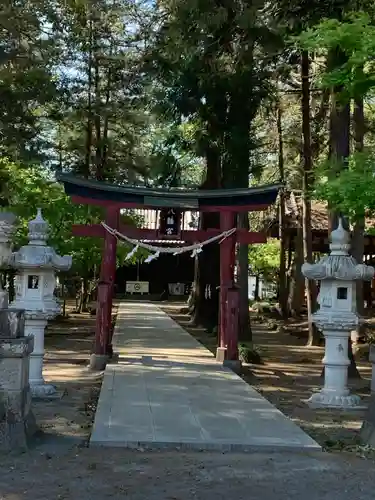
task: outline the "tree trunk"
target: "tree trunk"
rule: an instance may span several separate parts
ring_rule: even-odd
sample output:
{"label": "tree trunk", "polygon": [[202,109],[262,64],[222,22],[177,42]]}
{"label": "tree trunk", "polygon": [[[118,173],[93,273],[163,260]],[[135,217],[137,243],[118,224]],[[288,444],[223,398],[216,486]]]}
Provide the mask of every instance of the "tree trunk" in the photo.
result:
{"label": "tree trunk", "polygon": [[[312,167],[311,135],[310,100],[310,83],[309,79],[310,73],[310,66],[309,55],[307,51],[302,51],[301,63],[302,95],[301,101],[303,144],[303,170],[302,203],[302,220],[303,236],[304,262],[313,263],[311,220],[311,205],[310,194],[313,187],[314,177]],[[307,310],[309,320],[308,325],[308,340],[307,345],[312,346],[318,346],[320,343],[320,334],[314,323],[310,319],[316,307],[316,284],[314,281],[305,279],[306,292]]]}
{"label": "tree trunk", "polygon": [[79,304],[77,308],[77,312],[79,313],[88,311],[89,291],[89,280],[86,278],[81,278],[81,285],[79,295]]}
{"label": "tree trunk", "polygon": [[[222,183],[224,188],[248,188],[249,184],[250,156],[250,149],[251,139],[250,130],[251,122],[254,116],[255,107],[251,105],[251,97],[247,89],[235,89],[230,96],[227,121],[227,132],[225,136],[225,149],[226,153],[224,157],[222,172]],[[240,288],[239,317],[239,332],[238,339],[244,341],[250,341],[252,337],[248,297],[248,245],[240,245],[238,253],[237,268]],[[238,215],[239,226],[245,229],[249,229],[248,213]],[[248,56],[252,61],[252,52],[249,48]],[[248,67],[252,67],[250,61]]]}
{"label": "tree trunk", "polygon": [[62,290],[62,299],[63,303],[62,312],[63,317],[67,316],[66,315],[66,295],[65,291],[66,287],[65,285],[66,281],[65,273],[64,275],[63,273],[61,282]]}
{"label": "tree trunk", "polygon": [[301,269],[303,262],[303,240],[302,227],[298,224],[295,240],[295,246],[292,266],[289,287],[288,307],[291,315],[297,317],[301,315],[304,302],[304,298],[305,280],[302,274]]}
{"label": "tree trunk", "polygon": [[[295,240],[295,235],[293,235],[292,231],[288,231],[288,246],[287,265],[287,279],[288,277],[288,276],[291,272],[293,260],[293,244]],[[289,286],[288,289],[289,291]]]}
{"label": "tree trunk", "polygon": [[93,23],[91,17],[89,20],[89,39],[88,60],[87,67],[88,89],[87,93],[88,97],[87,106],[87,115],[86,136],[85,159],[85,165],[84,170],[82,173],[86,178],[90,177],[91,158],[92,142],[93,129],[92,114],[92,69],[93,49],[92,45],[93,39]]}
{"label": "tree trunk", "polygon": [[58,125],[58,150],[59,164],[58,168],[60,172],[61,171],[63,170],[63,161],[64,159],[63,154],[63,150],[62,133],[61,129],[62,127],[60,122]]}
{"label": "tree trunk", "polygon": [[[331,172],[331,176],[335,177],[342,169],[347,167],[347,162],[350,152],[350,103],[341,103],[339,94],[342,89],[341,87],[336,87],[331,94],[330,121],[330,131],[329,156],[332,163]],[[338,47],[336,50],[332,50],[329,55],[329,69],[331,70],[346,62],[347,58]],[[338,212],[330,207],[329,226],[329,233],[337,227],[339,217],[343,218],[344,227],[348,228],[348,223],[346,215]]]}
{"label": "tree trunk", "polygon": [[78,314],[83,312],[83,302],[84,290],[83,292],[84,287],[83,283],[83,279],[81,279],[80,282],[80,289],[78,293],[78,306],[76,309]]}
{"label": "tree trunk", "polygon": [[[202,252],[196,257],[195,274],[191,300],[189,309],[191,316],[191,323],[194,325],[201,325],[210,330],[217,326],[219,314],[219,296],[220,274],[220,248],[218,242],[205,246]],[[221,172],[220,163],[220,153],[217,147],[211,145],[207,148],[206,155],[207,166],[206,175],[206,181],[202,184],[201,189],[217,189],[220,185],[220,176]],[[220,223],[218,214],[214,213],[201,213],[200,224],[200,229],[214,228],[218,228]]]}
{"label": "tree trunk", "polygon": [[[107,73],[107,78],[105,96],[105,112],[103,130],[102,145],[101,152],[102,150],[101,161],[101,170],[105,175],[107,171],[108,151],[108,144],[109,122],[109,112],[108,107],[110,100],[111,96],[111,92],[112,76],[111,66],[109,66]],[[113,48],[111,45],[110,53],[110,57],[112,56]]]}
{"label": "tree trunk", "polygon": [[255,279],[254,296],[254,300],[256,300],[256,301],[260,299],[260,276],[256,274]]}
{"label": "tree trunk", "polygon": [[191,315],[191,325],[202,326],[212,332],[218,323],[219,309],[219,270],[220,249],[218,243],[213,243],[205,246],[203,250],[197,257],[196,273],[194,287],[194,296],[192,302],[192,306],[190,309]]}
{"label": "tree trunk", "polygon": [[[357,98],[354,103],[353,118],[354,137],[355,145],[355,151],[359,153],[363,152],[364,146],[365,125],[364,108],[363,98]],[[358,263],[363,263],[364,251],[365,219],[365,214],[363,213],[357,215],[357,219],[354,226],[351,245],[351,253]],[[364,284],[362,280],[356,280],[356,297],[357,313],[362,316],[364,313]],[[364,328],[358,325],[356,332],[356,335],[354,341],[358,341]]]}
{"label": "tree trunk", "polygon": [[[330,157],[333,162],[331,175],[334,176],[342,169],[347,167],[347,162],[350,152],[350,102],[342,103],[339,95],[342,89],[341,86],[333,89],[331,96],[330,123]],[[330,70],[343,64],[347,61],[347,56],[338,48],[330,52],[329,58]],[[330,232],[337,227],[338,218],[342,216],[345,229],[350,229],[346,215],[331,209],[329,220],[329,228]],[[360,378],[353,353],[351,339],[349,339],[349,355],[350,365],[348,369],[348,376],[354,378]]]}
{"label": "tree trunk", "polygon": [[83,312],[87,312],[88,311],[89,293],[89,280],[86,278],[84,278],[82,282],[83,284],[83,289],[82,287],[83,292],[82,297],[82,310]]}
{"label": "tree trunk", "polygon": [[[279,289],[278,293],[281,312],[283,319],[286,320],[288,316],[288,291],[287,284],[286,261],[287,236],[286,219],[286,213],[285,209],[286,205],[286,194],[285,189],[281,189],[279,197],[279,231],[280,251],[279,274]],[[277,110],[277,122],[278,144],[279,145],[278,152],[279,177],[281,183],[285,183],[284,164],[284,150],[282,124],[282,110],[279,102],[278,101]]]}
{"label": "tree trunk", "polygon": [[95,32],[94,39],[94,78],[95,100],[95,112],[94,116],[95,134],[95,147],[96,151],[95,156],[95,176],[97,180],[104,180],[104,174],[102,168],[102,148],[101,125],[101,97],[100,74],[100,59],[97,34]]}
{"label": "tree trunk", "polygon": [[[318,109],[314,116],[312,121],[311,148],[312,159],[317,159],[323,148],[326,138],[326,134],[321,132],[325,130],[325,126],[330,107],[330,89],[324,89],[319,98],[320,100],[320,104]],[[314,98],[316,96],[309,96]]]}

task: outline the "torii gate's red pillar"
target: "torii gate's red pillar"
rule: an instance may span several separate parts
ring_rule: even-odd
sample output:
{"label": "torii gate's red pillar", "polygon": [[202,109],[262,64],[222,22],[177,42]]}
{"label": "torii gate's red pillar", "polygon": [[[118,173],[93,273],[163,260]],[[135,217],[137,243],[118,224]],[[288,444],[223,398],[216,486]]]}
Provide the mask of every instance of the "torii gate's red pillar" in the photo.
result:
{"label": "torii gate's red pillar", "polygon": [[[217,356],[217,360],[221,362],[234,362],[238,361],[238,316],[231,317],[230,310],[233,306],[233,302],[230,299],[228,292],[234,288],[235,249],[236,241],[236,233],[224,239],[220,244],[220,283],[219,306],[219,334]],[[232,211],[224,211],[220,213],[220,231],[222,232],[230,230],[236,226],[235,215]],[[239,304],[234,304],[236,308]]]}
{"label": "torii gate's red pillar", "polygon": [[[98,286],[98,293],[96,315],[96,326],[94,352],[91,356],[90,361],[90,368],[96,370],[100,370],[104,369],[109,358],[112,354],[111,336],[112,322],[112,309],[116,271],[116,259],[117,241],[116,237],[106,231],[104,238],[104,245],[100,273],[100,280]],[[106,212],[105,223],[112,228],[119,229],[119,212],[118,208],[112,207],[107,207]]]}

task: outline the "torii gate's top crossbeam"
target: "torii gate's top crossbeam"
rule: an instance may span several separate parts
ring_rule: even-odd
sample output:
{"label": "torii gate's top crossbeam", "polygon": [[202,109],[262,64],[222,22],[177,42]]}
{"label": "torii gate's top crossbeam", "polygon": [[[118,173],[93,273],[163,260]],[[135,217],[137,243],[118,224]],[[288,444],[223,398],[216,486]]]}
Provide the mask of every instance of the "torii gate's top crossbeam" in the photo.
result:
{"label": "torii gate's top crossbeam", "polygon": [[193,210],[207,212],[217,211],[236,212],[263,210],[275,202],[278,192],[282,186],[277,184],[241,189],[195,190],[183,190],[175,189],[171,190],[142,187],[122,186],[99,181],[82,179],[68,174],[58,173],[56,179],[64,184],[65,192],[77,203],[89,204],[117,208],[136,208],[141,207],[150,208],[177,207],[181,210]]}

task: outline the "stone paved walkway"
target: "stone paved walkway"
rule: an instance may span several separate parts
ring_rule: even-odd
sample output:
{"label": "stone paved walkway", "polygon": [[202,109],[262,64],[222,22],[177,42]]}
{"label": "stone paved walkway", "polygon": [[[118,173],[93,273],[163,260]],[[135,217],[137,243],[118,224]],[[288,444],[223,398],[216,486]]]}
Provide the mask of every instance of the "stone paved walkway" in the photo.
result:
{"label": "stone paved walkway", "polygon": [[258,449],[320,450],[319,445],[257,392],[231,371],[218,365],[211,353],[155,305],[150,303],[122,302],[119,307],[114,338],[114,351],[120,354],[119,363],[108,365],[105,372],[91,439],[90,445],[133,447],[143,446],[156,448],[177,447],[212,450],[250,451]]}

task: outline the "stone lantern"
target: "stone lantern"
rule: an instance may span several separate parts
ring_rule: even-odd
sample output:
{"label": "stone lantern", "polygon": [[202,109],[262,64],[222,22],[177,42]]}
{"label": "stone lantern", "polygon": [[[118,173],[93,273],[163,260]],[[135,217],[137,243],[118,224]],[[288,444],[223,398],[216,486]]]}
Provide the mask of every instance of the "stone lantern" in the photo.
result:
{"label": "stone lantern", "polygon": [[315,323],[323,332],[325,339],[325,354],[323,360],[325,369],[324,386],[321,391],[312,395],[308,401],[309,406],[348,409],[359,408],[361,404],[359,396],[350,394],[347,385],[349,360],[348,355],[348,344],[351,331],[357,327],[363,320],[358,316],[356,306],[356,280],[371,280],[374,275],[374,268],[363,264],[358,264],[354,258],[349,255],[350,245],[350,234],[343,228],[341,218],[338,227],[331,234],[330,255],[324,257],[316,264],[305,263],[302,267],[302,272],[306,278],[313,280],[320,280],[320,289],[318,297],[319,310],[308,320]]}
{"label": "stone lantern", "polygon": [[25,335],[34,335],[34,351],[31,355],[30,360],[29,382],[33,396],[38,397],[50,396],[56,393],[55,387],[45,383],[43,377],[44,333],[47,321],[57,316],[60,312],[60,306],[54,294],[56,284],[55,271],[66,271],[70,269],[73,259],[69,256],[58,256],[52,247],[47,246],[47,241],[49,229],[49,225],[42,217],[41,209],[37,209],[37,217],[28,224],[29,231],[28,236],[30,242],[11,255],[11,265],[18,270],[16,278],[16,297],[11,307],[25,310]]}

